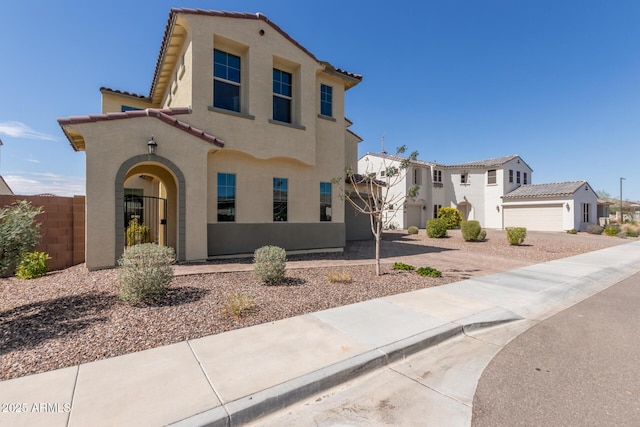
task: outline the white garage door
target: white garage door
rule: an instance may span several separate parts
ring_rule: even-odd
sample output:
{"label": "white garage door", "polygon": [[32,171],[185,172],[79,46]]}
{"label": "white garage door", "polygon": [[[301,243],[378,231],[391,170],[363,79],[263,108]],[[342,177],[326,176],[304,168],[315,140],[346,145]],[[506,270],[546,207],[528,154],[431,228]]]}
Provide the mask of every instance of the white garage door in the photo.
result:
{"label": "white garage door", "polygon": [[406,229],[410,226],[415,226],[419,228],[424,228],[425,226],[424,224],[420,224],[420,220],[421,214],[420,206],[407,206],[407,220]]}
{"label": "white garage door", "polygon": [[546,231],[563,231],[563,217],[562,204],[552,204],[554,205],[518,206],[504,206],[503,212],[504,214],[504,227],[525,227],[529,230]]}

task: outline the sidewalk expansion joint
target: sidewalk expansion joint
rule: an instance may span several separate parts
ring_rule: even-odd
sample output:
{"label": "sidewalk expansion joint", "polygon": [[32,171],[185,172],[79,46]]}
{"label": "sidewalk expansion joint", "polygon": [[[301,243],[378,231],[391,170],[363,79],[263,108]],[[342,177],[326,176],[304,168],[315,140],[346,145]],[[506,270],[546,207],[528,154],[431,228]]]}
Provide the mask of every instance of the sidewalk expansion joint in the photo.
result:
{"label": "sidewalk expansion joint", "polygon": [[77,384],[78,382],[80,365],[76,365],[76,371],[74,383],[72,391],[71,400],[71,409],[67,415],[67,419],[66,424],[67,427],[69,426],[74,405],[74,403],[76,392]]}
{"label": "sidewalk expansion joint", "polygon": [[421,382],[416,379],[394,369],[393,367],[389,366],[388,369],[399,375],[408,379],[420,386],[430,390],[444,397],[452,400],[457,403],[461,404],[469,408],[472,406],[452,396]]}
{"label": "sidewalk expansion joint", "polygon": [[222,402],[222,398],[216,390],[211,379],[205,370],[201,362],[191,344],[188,339],[186,342],[191,352],[198,363],[201,371],[205,377],[208,383],[214,394],[220,403],[222,407],[227,414],[227,417],[231,418],[228,412],[226,406]]}

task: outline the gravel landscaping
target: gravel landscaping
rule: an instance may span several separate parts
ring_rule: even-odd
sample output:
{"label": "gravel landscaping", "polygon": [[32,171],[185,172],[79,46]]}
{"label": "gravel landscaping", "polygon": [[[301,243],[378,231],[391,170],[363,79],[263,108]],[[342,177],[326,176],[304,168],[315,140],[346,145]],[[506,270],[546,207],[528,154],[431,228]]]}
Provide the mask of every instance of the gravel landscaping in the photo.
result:
{"label": "gravel landscaping", "polygon": [[[585,234],[571,235],[563,233],[529,233],[524,246],[516,247],[508,245],[502,231],[488,230],[487,240],[483,242],[464,242],[458,231],[452,231],[446,239],[428,239],[421,229],[420,234],[408,236],[402,232],[387,233],[383,246],[383,276],[375,277],[373,265],[355,265],[373,257],[373,243],[353,243],[344,254],[292,256],[290,260],[315,261],[323,267],[291,269],[287,271],[287,283],[279,286],[263,286],[249,271],[176,276],[164,301],[155,305],[136,307],[129,306],[117,298],[116,270],[89,271],[80,265],[33,280],[0,279],[0,380],[4,380],[84,363],[177,342],[379,297],[440,285],[467,278],[534,263],[548,261],[637,240]],[[227,295],[238,293],[254,298],[255,308],[239,319],[225,312],[223,308]],[[399,272],[391,269],[391,261],[399,259],[418,267],[431,266],[443,272],[443,278],[420,277],[415,272]],[[338,272],[353,278],[350,283],[335,283],[328,280],[329,275]],[[234,263],[248,263],[236,259]],[[230,261],[215,261],[220,264]]]}

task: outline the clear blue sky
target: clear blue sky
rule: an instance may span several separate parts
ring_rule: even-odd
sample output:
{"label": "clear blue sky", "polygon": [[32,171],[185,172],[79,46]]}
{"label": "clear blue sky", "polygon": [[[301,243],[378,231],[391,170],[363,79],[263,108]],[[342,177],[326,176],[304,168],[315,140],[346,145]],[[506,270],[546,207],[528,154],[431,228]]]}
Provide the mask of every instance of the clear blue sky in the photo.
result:
{"label": "clear blue sky", "polygon": [[74,153],[55,120],[61,117],[100,113],[100,86],[147,95],[169,11],[172,6],[263,13],[321,59],[352,72],[363,74],[363,82],[348,92],[346,110],[355,131],[366,140],[360,144],[360,153],[379,150],[383,133],[387,150],[403,144],[420,153],[419,159],[450,164],[519,153],[534,170],[533,183],[586,180],[595,188],[619,196],[619,178],[624,176],[623,198],[640,201],[640,0],[593,1],[589,0],[428,0],[407,2],[326,0],[322,2],[291,0],[253,1],[122,1],[94,2],[75,0],[12,1],[0,0],[0,139],[5,143],[0,152],[0,172],[18,194],[50,192],[63,195],[84,193],[84,153]]}

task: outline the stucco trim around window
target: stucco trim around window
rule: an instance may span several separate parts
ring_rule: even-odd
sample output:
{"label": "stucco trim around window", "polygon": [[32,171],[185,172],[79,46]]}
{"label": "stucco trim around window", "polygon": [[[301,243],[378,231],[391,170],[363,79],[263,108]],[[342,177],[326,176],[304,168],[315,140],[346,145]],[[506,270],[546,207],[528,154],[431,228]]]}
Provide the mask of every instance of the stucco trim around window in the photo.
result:
{"label": "stucco trim around window", "polygon": [[297,125],[292,123],[283,122],[271,119],[269,119],[269,123],[272,124],[283,126],[295,129],[302,130],[306,130],[306,127],[301,125]]}
{"label": "stucco trim around window", "polygon": [[333,117],[320,114],[317,114],[318,118],[319,118],[330,121],[336,122],[336,119]]}
{"label": "stucco trim around window", "polygon": [[236,117],[252,120],[255,120],[255,116],[247,114],[241,112],[237,112],[230,110],[223,109],[216,107],[212,106],[208,106],[208,110],[214,112],[218,113],[225,114]]}
{"label": "stucco trim around window", "polygon": [[[116,175],[115,184],[115,225],[114,229],[115,235],[115,262],[119,259],[124,251],[125,242],[124,223],[124,183],[127,172],[137,164],[149,161],[149,155],[143,154],[131,158],[122,163]],[[186,192],[186,184],[184,175],[180,169],[174,163],[168,159],[158,155],[154,155],[153,160],[169,169],[175,176],[178,189],[177,194],[178,215],[177,228],[177,244],[176,253],[178,261],[182,261],[186,260],[185,244],[186,226],[186,202],[185,198]]]}

